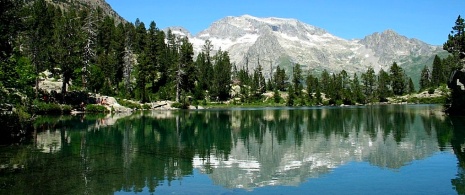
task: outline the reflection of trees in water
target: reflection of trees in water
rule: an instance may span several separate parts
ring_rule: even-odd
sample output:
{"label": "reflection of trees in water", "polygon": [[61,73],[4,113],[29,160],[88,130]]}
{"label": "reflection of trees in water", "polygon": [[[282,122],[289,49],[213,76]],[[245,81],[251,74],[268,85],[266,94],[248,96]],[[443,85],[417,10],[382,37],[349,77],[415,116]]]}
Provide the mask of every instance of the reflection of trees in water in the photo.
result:
{"label": "reflection of trees in water", "polygon": [[458,166],[457,176],[456,178],[451,180],[452,184],[455,188],[455,189],[458,193],[459,194],[465,194],[465,118],[463,117],[451,117],[451,119],[453,127],[453,136],[449,136],[452,138],[451,141],[451,145],[459,161]]}
{"label": "reflection of trees in water", "polygon": [[29,194],[35,191],[72,194],[86,191],[92,194],[111,193],[118,190],[139,191],[148,186],[150,192],[155,192],[157,186],[166,181],[170,183],[192,173],[194,166],[209,174],[217,184],[229,187],[237,187],[250,188],[259,186],[276,184],[295,185],[312,177],[318,177],[331,169],[352,160],[360,161],[365,160],[380,167],[398,168],[414,159],[424,158],[436,151],[437,145],[446,146],[451,134],[439,129],[447,129],[447,122],[429,113],[424,114],[424,108],[389,106],[372,107],[328,108],[298,109],[294,110],[287,109],[199,111],[156,112],[143,114],[137,114],[118,120],[113,126],[95,127],[79,120],[68,123],[60,122],[59,127],[66,127],[71,141],[63,144],[61,150],[54,154],[33,153],[31,148],[26,147],[18,163],[26,165],[20,174],[8,174],[4,177],[14,177],[15,184],[2,188],[23,194]]}

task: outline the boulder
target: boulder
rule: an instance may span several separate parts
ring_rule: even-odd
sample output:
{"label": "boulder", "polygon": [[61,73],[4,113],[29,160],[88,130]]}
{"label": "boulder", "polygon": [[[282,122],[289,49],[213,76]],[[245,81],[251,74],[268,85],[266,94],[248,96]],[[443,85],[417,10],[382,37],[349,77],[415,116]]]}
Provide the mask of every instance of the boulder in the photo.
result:
{"label": "boulder", "polygon": [[460,70],[455,70],[451,75],[448,83],[448,87],[451,89],[451,102],[450,106],[446,109],[446,113],[450,114],[451,115],[465,115],[465,72]]}

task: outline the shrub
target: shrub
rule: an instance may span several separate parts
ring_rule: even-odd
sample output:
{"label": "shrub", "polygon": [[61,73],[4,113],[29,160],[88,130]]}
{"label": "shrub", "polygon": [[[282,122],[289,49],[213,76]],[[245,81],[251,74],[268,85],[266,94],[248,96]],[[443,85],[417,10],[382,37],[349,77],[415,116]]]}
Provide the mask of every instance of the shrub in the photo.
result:
{"label": "shrub", "polygon": [[171,105],[171,106],[175,108],[184,109],[188,109],[188,106],[190,106],[186,103],[183,104],[183,103],[176,102]]}
{"label": "shrub", "polygon": [[105,106],[92,104],[90,104],[86,106],[86,112],[93,113],[103,113],[108,112],[108,110]]}
{"label": "shrub", "polygon": [[146,110],[150,110],[151,109],[151,105],[147,104],[143,104],[142,109]]}
{"label": "shrub", "polygon": [[140,104],[131,102],[131,101],[122,100],[118,100],[118,103],[123,106],[128,108],[135,109],[140,109],[143,107]]}
{"label": "shrub", "polygon": [[428,94],[434,94],[435,90],[434,88],[430,88],[429,90],[428,88]]}
{"label": "shrub", "polygon": [[63,105],[61,106],[62,114],[70,114],[72,110],[72,107],[69,105]]}
{"label": "shrub", "polygon": [[70,113],[71,111],[71,106],[66,105],[62,106],[60,104],[52,103],[47,103],[38,101],[34,101],[33,104],[33,113],[41,115],[46,114],[55,114]]}

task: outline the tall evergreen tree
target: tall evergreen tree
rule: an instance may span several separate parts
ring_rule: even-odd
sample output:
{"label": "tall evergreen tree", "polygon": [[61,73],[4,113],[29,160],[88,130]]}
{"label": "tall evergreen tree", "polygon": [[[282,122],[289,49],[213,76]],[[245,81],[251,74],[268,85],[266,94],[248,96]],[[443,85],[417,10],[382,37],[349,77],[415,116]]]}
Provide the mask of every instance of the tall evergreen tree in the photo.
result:
{"label": "tall evergreen tree", "polygon": [[[454,59],[449,65],[453,65],[448,69],[454,77],[458,76],[463,75],[465,66],[465,28],[464,19],[459,15],[455,23],[455,26],[452,27],[453,31],[449,34],[448,39],[446,43],[444,43],[443,48],[453,55]],[[451,93],[449,101],[451,106],[446,110],[447,113],[452,114],[464,115],[465,111],[465,94],[461,88],[461,87],[456,85],[454,80],[448,84],[451,89]],[[461,69],[461,73],[457,71]]]}
{"label": "tall evergreen tree", "polygon": [[297,97],[301,97],[302,93],[303,85],[302,83],[303,79],[302,70],[300,64],[296,63],[295,65],[294,63],[293,72],[292,84],[293,90],[294,92]]}
{"label": "tall evergreen tree", "polygon": [[399,67],[395,61],[391,66],[390,71],[391,84],[394,95],[403,95],[406,91],[407,93],[407,85],[405,77],[405,74],[403,70],[400,66]]}
{"label": "tall evergreen tree", "polygon": [[362,77],[363,88],[363,92],[365,96],[367,101],[372,102],[376,91],[376,76],[373,68],[371,67],[370,66],[367,70],[367,72],[362,74],[361,79]]}
{"label": "tall evergreen tree", "polygon": [[306,89],[309,100],[311,100],[311,102],[314,98],[313,94],[317,92],[316,91],[318,86],[318,79],[315,77],[310,73],[309,73],[306,78]]}
{"label": "tall evergreen tree", "polygon": [[360,83],[358,75],[355,72],[353,78],[351,85],[351,90],[353,94],[354,97],[353,98],[355,102],[361,103],[365,103],[366,100],[361,86],[360,87]]}
{"label": "tall evergreen tree", "polygon": [[251,84],[251,90],[254,94],[256,99],[257,98],[260,98],[262,94],[266,91],[266,83],[263,72],[263,69],[260,63],[258,63],[258,65],[256,69],[254,71],[252,79],[253,81]]}
{"label": "tall evergreen tree", "polygon": [[83,66],[81,70],[81,76],[82,86],[84,90],[87,90],[87,84],[89,77],[90,66],[95,63],[96,51],[97,28],[97,21],[96,17],[97,17],[93,9],[88,12],[84,12],[85,15],[81,16],[84,17],[84,24],[82,28],[84,34],[83,35],[85,39],[85,42],[83,50],[83,57],[82,55],[83,62]]}
{"label": "tall evergreen tree", "polygon": [[433,63],[432,73],[431,78],[431,82],[432,86],[438,87],[441,83],[442,84],[444,76],[443,77],[444,72],[443,67],[441,61],[441,59],[436,55],[435,55]]}
{"label": "tall evergreen tree", "polygon": [[230,96],[231,82],[231,73],[232,65],[230,61],[228,52],[222,51],[220,49],[214,57],[215,61],[214,66],[214,74],[213,81],[214,79],[212,90],[212,97],[216,98],[221,101],[223,101],[228,100]]}
{"label": "tall evergreen tree", "polygon": [[147,33],[146,34],[145,24],[142,22],[138,22],[136,21],[137,26],[136,27],[136,41],[136,51],[139,51],[137,68],[136,81],[136,88],[141,102],[146,102],[149,100],[147,91],[146,86],[148,82],[148,80],[150,76],[150,70],[148,69],[149,65],[149,58],[147,53],[148,51],[145,46],[145,41],[139,41],[146,39]]}
{"label": "tall evergreen tree", "polygon": [[[182,39],[181,37],[180,56],[180,63],[182,75],[181,87],[183,92],[189,92],[193,91],[195,82],[196,80],[196,72],[197,72],[196,68],[194,64],[193,57],[194,53],[192,43],[190,43],[188,38],[187,37],[183,37]],[[229,72],[231,69],[230,67]]]}
{"label": "tall evergreen tree", "polygon": [[390,79],[389,74],[382,69],[381,69],[378,75],[378,84],[377,93],[379,100],[379,101],[383,102],[387,101],[387,97],[388,97],[392,94],[390,88]]}
{"label": "tall evergreen tree", "polygon": [[[35,71],[36,76],[41,72],[47,69],[52,70],[53,68],[51,64],[52,60],[52,48],[54,48],[53,40],[55,24],[57,19],[62,17],[61,12],[48,4],[45,0],[36,0],[32,5],[28,11],[30,15],[27,20],[26,23],[28,27],[27,32],[28,38],[27,51],[33,64]],[[36,95],[37,96],[39,85],[39,81],[37,76],[35,85]],[[2,24],[7,24],[14,21],[14,20],[6,22],[2,21]],[[3,49],[2,47],[2,51],[8,51],[8,49]],[[60,15],[54,15],[59,12]],[[15,1],[16,3],[22,1]]]}
{"label": "tall evergreen tree", "polygon": [[63,14],[63,16],[57,21],[54,36],[55,44],[54,61],[59,67],[59,74],[61,74],[63,82],[62,87],[62,93],[66,94],[69,83],[76,75],[74,74],[74,70],[82,68],[82,49],[85,42],[83,34],[81,29],[82,25],[77,17],[75,10],[69,10]]}
{"label": "tall evergreen tree", "polygon": [[451,32],[448,36],[448,40],[444,43],[443,48],[445,50],[452,54],[455,58],[459,60],[457,63],[453,63],[451,68],[448,68],[452,71],[457,70],[463,68],[465,59],[465,28],[464,19],[459,15],[455,22],[455,26],[452,27],[453,30]]}
{"label": "tall evergreen tree", "polygon": [[413,82],[411,78],[409,76],[408,81],[408,93],[410,94],[415,93],[415,87]]}
{"label": "tall evergreen tree", "polygon": [[0,32],[0,62],[4,62],[7,59],[13,54],[14,40],[18,35],[23,26],[22,27],[23,23],[20,17],[20,12],[22,5],[22,1],[10,0],[0,0],[0,25],[1,23]]}
{"label": "tall evergreen tree", "polygon": [[330,82],[330,76],[327,70],[326,69],[321,73],[320,80],[321,92],[327,94],[329,92]]}
{"label": "tall evergreen tree", "polygon": [[157,37],[158,29],[154,21],[152,21],[149,26],[149,28],[147,31],[145,46],[145,52],[147,59],[147,64],[145,65],[147,70],[148,78],[147,78],[151,85],[151,92],[156,92],[157,88],[158,89],[156,84],[159,78],[158,69],[159,71],[159,58],[158,53],[159,53],[157,45],[158,43]]}
{"label": "tall evergreen tree", "polygon": [[419,82],[420,87],[420,91],[422,91],[428,89],[430,86],[431,88],[431,74],[429,68],[427,66],[423,66],[425,67],[423,68],[420,76],[420,84]]}
{"label": "tall evergreen tree", "polygon": [[288,83],[288,79],[289,79],[284,69],[282,69],[278,66],[275,73],[274,77],[273,77],[276,88],[280,91],[286,91]]}

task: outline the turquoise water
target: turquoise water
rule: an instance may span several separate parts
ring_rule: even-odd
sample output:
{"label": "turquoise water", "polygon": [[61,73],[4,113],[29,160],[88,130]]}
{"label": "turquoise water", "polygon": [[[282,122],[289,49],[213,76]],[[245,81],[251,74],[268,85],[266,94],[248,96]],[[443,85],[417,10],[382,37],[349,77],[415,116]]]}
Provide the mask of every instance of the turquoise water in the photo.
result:
{"label": "turquoise water", "polygon": [[461,194],[465,194],[465,137],[464,118],[453,118],[443,115],[440,105],[399,105],[393,106],[289,108],[224,109],[196,111],[163,111],[103,116],[82,115],[70,117],[42,117],[35,125],[36,132],[32,134],[27,142],[10,146],[0,146],[0,194],[246,194]]}

